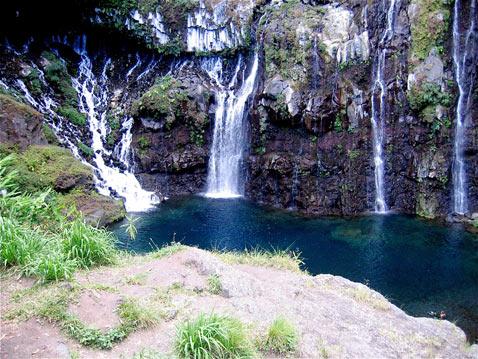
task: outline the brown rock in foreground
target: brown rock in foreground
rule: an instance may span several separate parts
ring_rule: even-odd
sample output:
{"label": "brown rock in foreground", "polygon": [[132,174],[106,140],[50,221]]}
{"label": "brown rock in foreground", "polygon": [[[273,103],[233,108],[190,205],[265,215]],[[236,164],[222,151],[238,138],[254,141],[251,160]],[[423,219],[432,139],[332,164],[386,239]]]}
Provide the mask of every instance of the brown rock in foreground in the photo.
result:
{"label": "brown rock in foreground", "polygon": [[[299,350],[292,356],[303,358],[329,357],[334,358],[477,358],[478,346],[467,346],[463,331],[450,322],[409,316],[386,300],[383,296],[363,285],[332,275],[311,276],[286,270],[242,264],[226,264],[222,259],[234,262],[230,257],[222,257],[194,248],[187,248],[166,258],[155,259],[151,256],[128,258],[122,266],[104,267],[78,274],[75,281],[82,289],[78,299],[70,303],[68,310],[90,326],[103,329],[117,325],[118,318],[114,308],[127,297],[142,301],[161,295],[164,300],[162,309],[168,313],[154,328],[135,332],[108,352],[89,349],[66,337],[54,325],[45,321],[5,322],[2,318],[1,358],[24,358],[36,353],[36,357],[67,357],[74,352],[82,358],[105,358],[130,357],[146,348],[168,355],[172,353],[177,324],[202,312],[227,313],[249,324],[253,335],[261,335],[276,316],[281,315],[293,322],[300,333]],[[20,285],[16,280],[2,278],[2,287],[7,289],[2,296],[2,313],[9,309],[11,289]],[[210,275],[219,275],[223,290],[218,296],[208,293],[208,279]]]}

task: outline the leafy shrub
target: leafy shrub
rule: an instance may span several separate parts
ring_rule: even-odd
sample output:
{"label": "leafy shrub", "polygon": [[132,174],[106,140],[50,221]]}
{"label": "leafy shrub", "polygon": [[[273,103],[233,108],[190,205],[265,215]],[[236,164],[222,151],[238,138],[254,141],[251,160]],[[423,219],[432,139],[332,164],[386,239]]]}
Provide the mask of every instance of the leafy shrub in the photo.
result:
{"label": "leafy shrub", "polygon": [[411,22],[411,53],[413,57],[423,61],[429,54],[431,49],[435,48],[442,52],[446,38],[450,17],[450,7],[451,1],[447,0],[433,1],[435,0],[415,0],[413,2],[416,9],[418,10]]}
{"label": "leafy shrub", "polygon": [[102,7],[107,8],[111,8],[119,10],[121,14],[126,15],[127,15],[138,6],[138,1],[136,0],[100,0],[99,2],[99,6]]}
{"label": "leafy shrub", "polygon": [[275,319],[269,328],[265,339],[263,345],[264,349],[278,354],[282,354],[294,352],[297,348],[298,342],[298,335],[296,329],[287,319],[280,317]]}
{"label": "leafy shrub", "polygon": [[77,144],[78,148],[80,151],[84,156],[89,158],[94,156],[94,152],[92,148],[79,141]]}
{"label": "leafy shrub", "polygon": [[243,324],[239,321],[231,317],[212,314],[209,315],[201,314],[194,320],[187,321],[178,328],[175,344],[175,351],[179,358],[247,358],[252,357],[254,353],[249,339],[247,335]]}
{"label": "leafy shrub", "polygon": [[420,88],[413,87],[408,95],[408,99],[410,107],[413,110],[419,112],[423,110],[429,106],[433,106],[440,105],[447,107],[451,106],[453,99],[453,97],[448,93],[441,91],[440,86],[434,83],[423,83]]}
{"label": "leafy shrub", "polygon": [[58,109],[58,113],[62,116],[69,120],[72,123],[78,126],[85,126],[87,122],[87,120],[86,116],[74,108],[69,106],[65,106],[63,107],[59,107]]}
{"label": "leafy shrub", "polygon": [[150,143],[148,139],[144,137],[140,137],[138,140],[138,144],[140,148],[144,150],[149,148],[150,147]]}
{"label": "leafy shrub", "polygon": [[155,83],[147,92],[142,95],[140,99],[134,102],[132,106],[132,112],[133,116],[151,116],[156,119],[166,118],[166,126],[170,127],[176,117],[182,115],[182,103],[186,101],[187,97],[185,93],[179,90],[179,83],[170,76],[163,76],[165,77],[158,78]]}
{"label": "leafy shrub", "polygon": [[48,62],[45,68],[45,78],[52,86],[56,91],[61,98],[64,105],[74,107],[78,106],[78,95],[75,89],[73,88],[71,78],[68,72],[66,65],[54,54],[50,52],[43,52],[42,55]]}
{"label": "leafy shrub", "polygon": [[41,95],[42,91],[42,86],[41,81],[39,76],[40,74],[38,70],[39,69],[33,68],[26,78],[26,82],[27,86],[32,94],[35,96],[37,96]]}

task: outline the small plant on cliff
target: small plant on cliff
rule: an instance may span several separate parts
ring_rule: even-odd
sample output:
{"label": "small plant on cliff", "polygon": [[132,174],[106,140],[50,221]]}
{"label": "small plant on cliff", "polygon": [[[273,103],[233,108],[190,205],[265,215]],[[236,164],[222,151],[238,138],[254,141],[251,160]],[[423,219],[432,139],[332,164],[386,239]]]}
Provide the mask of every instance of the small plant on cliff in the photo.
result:
{"label": "small plant on cliff", "polygon": [[360,150],[354,149],[356,150],[349,150],[348,149],[347,154],[349,158],[349,159],[353,160],[359,157],[360,155]]}
{"label": "small plant on cliff", "polygon": [[63,105],[72,107],[76,107],[78,103],[77,93],[75,89],[73,88],[70,75],[69,74],[66,65],[51,52],[43,52],[42,57],[46,59],[48,63],[45,68],[45,78],[52,86],[56,90],[57,94],[61,97]]}
{"label": "small plant on cliff", "polygon": [[133,116],[150,116],[159,120],[165,118],[166,122],[166,127],[170,128],[176,117],[182,115],[182,104],[187,100],[187,96],[183,92],[179,90],[179,83],[170,76],[163,76],[165,77],[158,78],[153,86],[136,101],[132,104],[131,112]]}
{"label": "small plant on cliff", "polygon": [[432,122],[436,116],[436,106],[440,105],[446,107],[450,107],[453,102],[453,96],[449,93],[441,90],[440,85],[433,83],[425,83],[418,87],[414,87],[408,92],[407,96],[410,108],[412,110],[419,114],[421,118],[427,122]]}
{"label": "small plant on cliff", "polygon": [[58,115],[59,114],[67,119],[72,123],[78,126],[85,126],[87,121],[86,116],[74,108],[69,106],[65,106],[63,107],[59,107],[57,111],[58,111]]}
{"label": "small plant on cliff", "polygon": [[277,354],[283,354],[290,353],[294,352],[297,348],[298,342],[298,334],[296,328],[289,321],[282,317],[279,317],[272,323],[268,330],[262,346],[265,350],[270,351]]}
{"label": "small plant on cliff", "polygon": [[136,238],[138,232],[137,229],[136,224],[139,220],[139,217],[134,217],[126,215],[126,223],[121,226],[125,229],[125,231],[129,238],[127,245],[129,245],[129,241],[134,241]]}
{"label": "small plant on cliff", "polygon": [[178,327],[177,335],[175,343],[175,351],[179,358],[248,358],[253,357],[254,353],[251,343],[246,333],[244,325],[238,320],[227,316],[212,314],[209,315],[201,314],[196,319],[187,321]]}
{"label": "small plant on cliff", "polygon": [[40,78],[38,69],[34,68],[33,68],[27,76],[26,78],[26,82],[27,86],[31,92],[34,96],[38,96],[41,95],[42,91],[42,84]]}
{"label": "small plant on cliff", "polygon": [[160,2],[160,9],[163,16],[170,30],[179,32],[187,22],[187,18],[188,14],[198,7],[200,1],[194,0],[165,0]]}
{"label": "small plant on cliff", "polygon": [[344,124],[343,124],[346,114],[344,110],[340,110],[336,115],[333,125],[335,131],[338,132],[342,132],[344,128]]}
{"label": "small plant on cliff", "polygon": [[148,139],[144,137],[140,137],[138,140],[138,144],[140,148],[140,149],[144,150],[149,148],[150,144],[149,140]]}
{"label": "small plant on cliff", "polygon": [[425,59],[429,54],[431,49],[435,47],[438,51],[443,50],[443,46],[446,40],[447,31],[450,18],[450,7],[452,2],[448,0],[413,0],[411,3],[417,13],[411,20],[411,53],[413,57],[419,60]]}
{"label": "small plant on cliff", "polygon": [[217,274],[215,274],[208,277],[208,288],[209,292],[216,295],[221,293],[222,291],[222,284],[220,278]]}
{"label": "small plant on cliff", "polygon": [[82,154],[86,157],[90,158],[94,156],[94,152],[92,148],[79,141],[77,144],[78,148]]}
{"label": "small plant on cliff", "polygon": [[478,228],[478,218],[475,218],[472,222],[473,227]]}

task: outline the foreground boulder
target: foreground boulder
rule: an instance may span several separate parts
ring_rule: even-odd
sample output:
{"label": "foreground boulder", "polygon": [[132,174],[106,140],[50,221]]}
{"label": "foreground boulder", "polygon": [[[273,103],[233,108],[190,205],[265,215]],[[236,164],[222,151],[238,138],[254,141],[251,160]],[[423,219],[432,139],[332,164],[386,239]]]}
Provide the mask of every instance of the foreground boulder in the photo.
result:
{"label": "foreground boulder", "polygon": [[[68,312],[89,327],[107,331],[120,325],[117,307],[128,300],[157,306],[162,314],[155,326],[133,332],[122,341],[114,344],[111,350],[105,351],[86,348],[65,335],[55,324],[23,315],[14,320],[3,321],[2,355],[13,357],[29,357],[33,352],[40,357],[68,358],[72,352],[84,358],[105,358],[132,357],[146,352],[169,357],[173,352],[177,325],[188,319],[196,317],[200,312],[226,314],[234,317],[249,325],[251,337],[259,337],[277,316],[283,316],[295,324],[300,336],[299,345],[292,357],[309,358],[325,357],[336,358],[423,358],[427,357],[460,358],[477,358],[478,346],[468,346],[463,331],[450,322],[426,318],[416,318],[409,316],[378,293],[363,285],[332,275],[310,276],[299,271],[297,266],[288,265],[287,261],[268,258],[256,258],[232,254],[213,254],[202,250],[175,245],[144,257],[127,257],[120,266],[101,268],[78,274],[72,284],[61,284],[47,288],[45,294],[55,295],[59,289],[69,293]],[[31,287],[28,283],[18,282],[14,276],[3,276],[1,288],[6,288],[2,302],[2,312],[13,314],[34,291],[28,290],[22,300],[13,290]],[[210,286],[212,276],[220,282],[220,291],[211,291]],[[261,353],[268,357],[282,357],[268,353]]]}

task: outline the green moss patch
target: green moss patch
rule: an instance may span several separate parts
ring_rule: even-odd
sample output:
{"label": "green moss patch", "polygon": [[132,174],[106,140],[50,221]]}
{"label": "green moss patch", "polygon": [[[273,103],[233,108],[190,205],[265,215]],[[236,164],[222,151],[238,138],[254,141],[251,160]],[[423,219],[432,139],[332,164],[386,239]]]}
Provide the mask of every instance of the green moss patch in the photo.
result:
{"label": "green moss patch", "polygon": [[34,193],[49,188],[54,188],[63,189],[70,188],[77,184],[82,184],[88,186],[93,185],[93,176],[91,170],[74,157],[68,149],[62,148],[55,146],[32,146],[24,152],[16,156],[13,161],[12,166],[18,173],[17,181],[22,190],[29,193]]}
{"label": "green moss patch", "polygon": [[12,114],[17,113],[21,114],[22,117],[27,118],[39,117],[42,115],[30,106],[20,102],[12,96],[8,94],[0,94],[0,112],[5,113],[8,117],[8,114]]}
{"label": "green moss patch", "polygon": [[69,120],[72,123],[78,126],[85,126],[87,122],[86,116],[78,111],[77,109],[70,106],[64,106],[58,108],[58,113],[62,116]]}
{"label": "green moss patch", "polygon": [[45,68],[45,77],[54,89],[61,100],[63,105],[76,108],[78,104],[77,92],[72,85],[71,77],[69,74],[65,63],[63,62],[51,52],[43,52],[42,57],[48,62]]}
{"label": "green moss patch", "polygon": [[411,33],[412,37],[411,50],[412,57],[419,60],[424,60],[428,55],[432,48],[436,48],[442,53],[450,20],[450,12],[451,0],[413,0],[412,5],[417,6],[418,12],[411,22]]}

